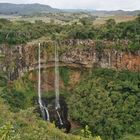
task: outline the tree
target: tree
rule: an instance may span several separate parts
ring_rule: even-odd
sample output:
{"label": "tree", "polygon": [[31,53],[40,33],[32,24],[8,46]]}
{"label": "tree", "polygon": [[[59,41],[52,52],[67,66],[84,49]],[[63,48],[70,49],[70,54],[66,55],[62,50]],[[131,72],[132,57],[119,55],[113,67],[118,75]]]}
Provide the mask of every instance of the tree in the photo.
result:
{"label": "tree", "polygon": [[137,134],[137,128],[139,128],[140,121],[138,117],[140,113],[139,104],[140,89],[138,89],[138,84],[140,76],[138,73],[124,72],[117,72],[112,70],[102,69],[98,69],[93,71],[90,75],[86,74],[85,73],[86,77],[84,76],[79,85],[68,98],[68,103],[72,119],[73,119],[79,122],[82,126],[88,125],[92,131],[93,134],[102,136],[104,140],[108,139],[107,140],[111,138],[113,140],[119,139],[125,133],[131,133],[135,134],[135,131]]}
{"label": "tree", "polygon": [[103,88],[99,87],[98,82],[99,81],[95,81],[89,80],[91,81],[86,81],[86,83],[81,84],[81,86],[76,89],[75,93],[70,96],[72,96],[70,100],[69,99],[69,104],[72,118],[73,118],[78,121],[83,125],[89,125],[92,130],[93,130],[92,133],[103,137],[106,139],[108,139],[108,137],[112,137],[113,140],[117,138],[117,137],[121,135],[122,128],[120,124],[120,121],[116,118],[115,117],[116,113],[116,109],[113,106],[110,98],[108,94]]}
{"label": "tree", "polygon": [[82,25],[86,26],[84,25],[92,25],[93,21],[92,22],[91,18],[85,17],[81,18],[79,20],[82,24]]}
{"label": "tree", "polygon": [[106,24],[107,28],[111,28],[115,26],[116,25],[116,21],[113,19],[108,19],[106,22]]}
{"label": "tree", "polygon": [[137,21],[140,23],[140,14],[138,14],[136,20]]}

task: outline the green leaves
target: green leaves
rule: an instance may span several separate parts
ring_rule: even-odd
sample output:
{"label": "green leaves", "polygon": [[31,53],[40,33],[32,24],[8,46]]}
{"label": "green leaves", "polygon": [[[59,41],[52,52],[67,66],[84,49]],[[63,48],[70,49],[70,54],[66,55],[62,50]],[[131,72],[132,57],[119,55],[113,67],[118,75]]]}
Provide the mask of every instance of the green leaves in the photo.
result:
{"label": "green leaves", "polygon": [[69,69],[65,67],[61,67],[59,70],[60,75],[62,79],[64,82],[64,86],[67,87],[69,82],[70,70]]}
{"label": "green leaves", "polygon": [[[5,109],[6,107],[7,106],[3,107],[4,105],[1,101],[1,97],[0,100],[0,140],[53,140],[57,139],[58,140],[94,140],[94,139],[93,137],[87,138],[87,139],[81,136],[75,136],[71,134],[67,134],[63,133],[63,131],[56,128],[55,129],[55,125],[42,120],[34,113],[34,108],[30,108],[26,110],[22,110],[19,112],[13,113],[8,110]],[[86,132],[88,132],[88,129],[86,129]],[[1,118],[3,118],[3,119],[1,122]],[[5,118],[4,116],[5,114]],[[98,136],[97,138],[99,138]],[[89,137],[89,134],[88,135]]]}
{"label": "green leaves", "polygon": [[11,122],[7,123],[4,125],[0,127],[0,139],[3,140],[20,140],[20,135],[17,133],[16,133],[15,129],[11,123],[9,123]]}
{"label": "green leaves", "polygon": [[71,117],[75,120],[80,122],[82,126],[88,125],[92,131],[93,134],[99,135],[106,139],[112,138],[113,139],[117,139],[122,136],[125,132],[134,133],[138,131],[136,130],[138,126],[135,125],[136,122],[139,122],[138,114],[139,110],[139,102],[140,90],[138,89],[139,73],[127,72],[126,71],[122,72],[118,72],[113,70],[101,69],[96,69],[88,77],[86,73],[83,77],[81,82],[68,99],[68,103],[70,111]]}
{"label": "green leaves", "polygon": [[92,134],[90,130],[89,131],[89,126],[87,124],[84,129],[81,130],[81,136],[85,137],[86,138],[92,138]]}
{"label": "green leaves", "polygon": [[26,103],[26,99],[24,94],[20,92],[18,92],[15,90],[11,89],[7,89],[7,86],[2,92],[2,94],[0,96],[5,100],[5,104],[6,102],[13,111],[18,111],[20,109],[24,109]]}

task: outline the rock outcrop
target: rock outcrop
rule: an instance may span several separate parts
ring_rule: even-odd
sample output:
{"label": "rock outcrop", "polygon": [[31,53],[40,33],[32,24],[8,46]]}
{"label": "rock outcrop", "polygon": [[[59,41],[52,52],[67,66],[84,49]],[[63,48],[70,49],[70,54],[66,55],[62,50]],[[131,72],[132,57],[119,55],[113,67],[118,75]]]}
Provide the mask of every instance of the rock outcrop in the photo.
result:
{"label": "rock outcrop", "polygon": [[[120,70],[140,71],[140,50],[133,52],[133,53],[127,50],[122,51],[112,48],[100,48],[96,47],[96,42],[90,40],[82,41],[78,41],[74,40],[72,41],[66,41],[61,43],[60,50],[60,54],[59,58],[60,62],[60,66],[64,66],[78,68],[93,68],[95,67],[108,68]],[[25,72],[33,70],[38,68],[38,63],[37,59],[38,57],[38,45],[28,44],[26,45],[19,45],[15,46],[1,45],[0,50],[0,54],[1,58],[0,63],[0,67],[1,71],[9,72],[8,73],[8,77],[12,80],[16,79],[18,76],[22,76]],[[41,67],[45,69],[45,68],[50,67],[54,67],[54,54],[52,45],[48,46],[50,47],[42,47],[41,60]],[[108,43],[110,46],[114,43],[110,42],[104,42],[107,44]],[[65,49],[63,49],[64,47],[65,45]],[[124,45],[126,45],[125,42]]]}

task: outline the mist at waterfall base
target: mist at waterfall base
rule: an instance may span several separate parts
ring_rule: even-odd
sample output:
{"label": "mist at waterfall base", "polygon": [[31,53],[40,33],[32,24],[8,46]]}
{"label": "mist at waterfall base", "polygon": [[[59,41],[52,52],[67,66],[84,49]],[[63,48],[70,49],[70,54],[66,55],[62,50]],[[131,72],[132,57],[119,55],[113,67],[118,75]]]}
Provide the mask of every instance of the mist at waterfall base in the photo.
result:
{"label": "mist at waterfall base", "polygon": [[58,47],[59,46],[55,45],[55,98],[52,98],[48,99],[44,97],[42,99],[41,88],[41,46],[39,43],[38,52],[38,101],[39,107],[38,111],[41,117],[45,120],[50,122],[55,123],[56,127],[58,127],[60,129],[65,129],[65,132],[68,133],[70,131],[71,127],[71,125],[69,121],[68,120],[68,110],[67,105],[63,97],[60,98],[59,95],[59,62]]}

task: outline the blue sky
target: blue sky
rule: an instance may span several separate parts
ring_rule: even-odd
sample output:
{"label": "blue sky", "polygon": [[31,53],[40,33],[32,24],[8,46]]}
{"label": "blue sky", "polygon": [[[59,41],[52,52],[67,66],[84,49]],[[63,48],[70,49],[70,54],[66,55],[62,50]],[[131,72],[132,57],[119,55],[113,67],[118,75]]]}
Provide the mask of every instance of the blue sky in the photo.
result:
{"label": "blue sky", "polygon": [[105,10],[121,10],[119,9],[124,10],[140,10],[140,0],[0,0],[0,3],[8,2],[9,3],[40,3],[49,5],[56,8],[71,9],[88,9]]}

